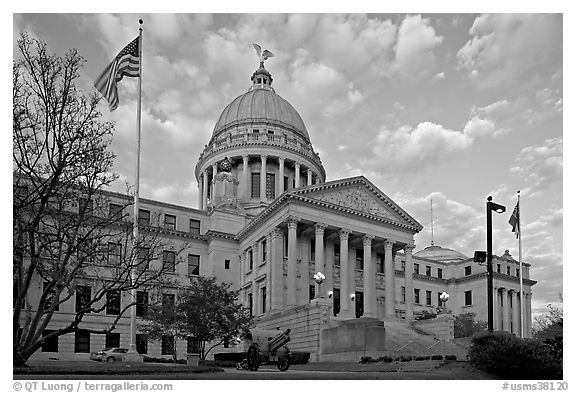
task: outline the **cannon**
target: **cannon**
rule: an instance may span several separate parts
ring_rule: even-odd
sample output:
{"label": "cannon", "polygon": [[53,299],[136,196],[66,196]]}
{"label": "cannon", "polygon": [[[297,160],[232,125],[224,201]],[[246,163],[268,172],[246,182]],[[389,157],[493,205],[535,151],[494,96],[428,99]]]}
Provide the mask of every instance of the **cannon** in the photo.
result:
{"label": "cannon", "polygon": [[276,364],[280,371],[286,371],[290,367],[291,361],[291,353],[289,349],[285,344],[290,341],[290,328],[285,331],[258,329],[251,329],[247,339],[252,341],[248,349],[247,356],[245,360],[239,365],[239,368],[247,368],[253,371],[257,371],[261,363]]}

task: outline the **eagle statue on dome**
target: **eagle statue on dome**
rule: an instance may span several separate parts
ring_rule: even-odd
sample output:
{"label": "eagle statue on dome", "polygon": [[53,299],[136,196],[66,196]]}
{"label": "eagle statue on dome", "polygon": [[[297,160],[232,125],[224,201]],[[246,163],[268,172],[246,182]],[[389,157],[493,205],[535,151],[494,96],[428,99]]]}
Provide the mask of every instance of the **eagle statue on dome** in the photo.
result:
{"label": "eagle statue on dome", "polygon": [[268,50],[266,48],[263,52],[260,45],[254,43],[253,46],[255,49],[258,57],[261,63],[262,63],[270,57],[274,57],[274,54]]}

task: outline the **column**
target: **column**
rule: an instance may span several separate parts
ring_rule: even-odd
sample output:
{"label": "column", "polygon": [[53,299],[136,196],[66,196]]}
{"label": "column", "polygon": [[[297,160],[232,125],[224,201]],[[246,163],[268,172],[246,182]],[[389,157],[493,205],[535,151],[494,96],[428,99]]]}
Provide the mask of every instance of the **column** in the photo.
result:
{"label": "column", "polygon": [[283,307],[284,292],[283,269],[283,234],[281,230],[275,227],[270,234],[271,241],[270,270],[270,285],[271,289],[270,304],[271,310],[281,310]]}
{"label": "column", "polygon": [[324,261],[324,269],[326,280],[324,284],[325,286],[324,293],[327,295],[329,291],[333,291],[334,286],[333,275],[334,246],[334,242],[328,242],[325,244]]}
{"label": "column", "polygon": [[266,287],[266,310],[268,313],[271,309],[272,297],[272,267],[273,263],[272,248],[272,236],[270,232],[266,237],[266,261],[268,268],[267,280]]}
{"label": "column", "polygon": [[296,162],[295,163],[295,188],[299,188],[300,186],[300,163]]}
{"label": "column", "polygon": [[238,254],[240,266],[240,275],[239,286],[240,288],[244,285],[245,279],[244,281],[245,267],[245,252],[240,252]]}
{"label": "column", "polygon": [[284,158],[280,157],[278,158],[279,162],[279,180],[278,178],[279,184],[279,191],[278,195],[280,195],[285,191],[284,188],[284,178],[285,174],[284,163]]}
{"label": "column", "polygon": [[202,189],[203,195],[202,197],[203,201],[202,205],[204,210],[206,210],[207,206],[208,192],[208,175],[207,170],[205,170],[202,175],[203,179],[203,185]]}
{"label": "column", "polygon": [[389,240],[384,241],[385,256],[384,254],[385,274],[385,317],[390,318],[395,318],[395,294],[394,290],[395,278],[395,273],[394,262],[392,258],[392,252],[393,242]]}
{"label": "column", "polygon": [[297,250],[297,226],[299,219],[292,216],[287,219],[288,233],[288,274],[287,281],[288,287],[287,306],[297,306],[297,275],[296,268],[297,258],[296,254]]}
{"label": "column", "polygon": [[531,293],[526,293],[525,304],[525,337],[531,338],[532,336],[532,327],[531,306]]}
{"label": "column", "polygon": [[364,310],[363,317],[371,317],[375,318],[377,315],[376,305],[375,270],[375,262],[372,258],[372,250],[371,250],[373,235],[365,234],[363,237],[363,259],[364,263],[363,270],[364,304]]}
{"label": "column", "polygon": [[518,291],[513,290],[511,291],[512,309],[512,333],[518,336],[520,336],[520,321],[519,310],[518,301],[519,303]]}
{"label": "column", "polygon": [[413,318],[413,305],[414,301],[413,278],[413,267],[412,252],[415,246],[411,245],[407,245],[404,247],[405,259],[405,292],[406,296],[405,309],[406,313],[405,314],[406,321],[411,321]]}
{"label": "column", "polygon": [[251,189],[248,162],[249,164],[249,159],[248,155],[244,155],[242,156],[243,160],[243,192],[244,200],[247,201],[250,199],[251,195]]}
{"label": "column", "polygon": [[341,229],[340,232],[340,310],[339,317],[347,318],[351,317],[349,313],[350,307],[349,308],[350,300],[350,286],[348,274],[349,268],[349,260],[348,256],[349,250],[348,244],[350,232],[348,229]]}
{"label": "column", "polygon": [[267,200],[266,191],[266,181],[267,175],[266,166],[267,156],[265,155],[261,155],[261,165],[260,186],[260,200],[264,202]]}
{"label": "column", "polygon": [[308,168],[307,171],[307,185],[312,185],[312,172],[310,168]]}
{"label": "column", "polygon": [[211,202],[214,203],[215,197],[214,199],[215,189],[215,178],[217,174],[217,163],[213,163],[212,166],[212,180],[210,183],[211,190],[210,195]]}
{"label": "column", "polygon": [[493,298],[493,325],[494,331],[498,331],[501,330],[500,306],[499,297],[499,288],[494,288],[493,293],[494,291]]}
{"label": "column", "polygon": [[199,210],[203,210],[202,201],[203,203],[202,194],[202,185],[201,174],[198,180],[198,208]]}
{"label": "column", "polygon": [[[324,235],[327,225],[323,223],[316,223],[315,226],[315,272],[322,272],[326,277],[326,272],[324,269]],[[316,284],[315,294],[316,292],[316,298],[325,297],[327,285],[322,285],[321,288]],[[322,294],[320,291],[322,288]]]}
{"label": "column", "polygon": [[502,305],[503,313],[503,331],[510,332],[510,319],[509,296],[508,292],[509,291],[504,288],[502,288],[503,302],[503,307]]}
{"label": "column", "polygon": [[252,298],[253,316],[256,316],[260,314],[259,303],[259,296],[258,291],[257,284],[255,280],[252,280],[252,286],[251,284],[252,294]]}

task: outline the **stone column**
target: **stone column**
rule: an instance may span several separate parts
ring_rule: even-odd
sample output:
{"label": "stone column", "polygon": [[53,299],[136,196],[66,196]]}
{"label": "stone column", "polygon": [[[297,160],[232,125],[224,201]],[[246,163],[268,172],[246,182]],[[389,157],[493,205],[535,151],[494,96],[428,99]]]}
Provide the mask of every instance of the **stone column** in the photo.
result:
{"label": "stone column", "polygon": [[[324,235],[327,225],[323,223],[316,223],[315,226],[315,272],[322,272],[326,277],[326,272],[324,269]],[[321,288],[316,284],[315,294],[316,292],[316,298],[325,297],[326,290],[326,286],[323,284]],[[319,292],[322,287],[322,293]]]}
{"label": "stone column", "polygon": [[406,312],[405,317],[407,321],[411,321],[413,318],[413,306],[414,302],[413,295],[414,297],[413,282],[413,267],[412,252],[415,246],[411,245],[407,245],[404,247],[405,257],[405,291],[406,295],[405,310]]}
{"label": "stone column", "polygon": [[258,291],[257,284],[255,280],[252,280],[252,286],[251,284],[252,292],[252,299],[253,315],[255,316],[260,315],[259,302],[259,296]]}
{"label": "stone column", "polygon": [[508,290],[502,287],[503,291],[502,290],[503,298],[503,307],[502,305],[503,313],[503,331],[510,332],[511,332],[510,327],[510,318],[509,297]]}
{"label": "stone column", "polygon": [[243,252],[238,253],[238,254],[240,266],[240,275],[239,286],[240,288],[244,285],[245,281],[245,276],[244,278],[245,272],[245,253]]}
{"label": "stone column", "polygon": [[308,168],[307,171],[307,185],[312,185],[312,172],[310,168]]}
{"label": "stone column", "polygon": [[297,306],[297,264],[297,225],[300,219],[292,216],[287,219],[288,233],[288,274],[287,281],[288,287],[287,306]]}
{"label": "stone column", "polygon": [[337,316],[344,318],[350,318],[349,310],[350,298],[350,286],[348,274],[349,268],[349,260],[348,256],[349,252],[348,242],[351,231],[347,229],[341,229],[340,232],[340,312]]}
{"label": "stone column", "polygon": [[260,200],[264,202],[267,200],[266,189],[266,180],[267,175],[266,166],[267,156],[265,155],[261,155],[261,165],[260,186]]}
{"label": "stone column", "polygon": [[248,155],[244,155],[242,156],[243,160],[243,192],[244,200],[247,201],[251,198],[251,186],[250,182],[249,165],[249,157]]}
{"label": "stone column", "polygon": [[385,266],[385,317],[391,319],[395,319],[395,271],[393,258],[392,253],[393,242],[389,240],[384,241],[385,256],[384,262]]}
{"label": "stone column", "polygon": [[295,163],[295,188],[299,188],[300,186],[300,163],[296,162]]}
{"label": "stone column", "polygon": [[372,258],[372,251],[371,247],[374,236],[366,233],[363,237],[363,259],[364,263],[363,270],[364,304],[364,312],[362,316],[376,318],[377,314],[376,304],[375,271],[375,262]]}
{"label": "stone column", "polygon": [[514,290],[511,290],[512,310],[512,333],[518,336],[520,336],[520,323],[519,308],[518,301],[519,303],[518,291]]}
{"label": "stone column", "polygon": [[494,288],[493,303],[493,313],[494,311],[493,319],[494,331],[498,331],[501,329],[501,325],[499,295],[499,288]]}
{"label": "stone column", "polygon": [[285,191],[284,188],[284,179],[285,175],[284,162],[284,158],[280,157],[278,158],[279,162],[279,177],[278,182],[279,180],[279,191],[278,195],[280,195]]}
{"label": "stone column", "polygon": [[271,288],[270,303],[271,310],[281,310],[283,307],[284,292],[283,267],[283,234],[281,230],[275,227],[270,234],[271,242],[270,269],[270,286]]}
{"label": "stone column", "polygon": [[333,275],[334,248],[334,242],[326,242],[325,246],[324,259],[324,268],[326,279],[324,286],[324,293],[327,295],[329,291],[333,291],[334,286]]}
{"label": "stone column", "polygon": [[208,174],[206,169],[203,173],[202,178],[203,176],[203,188],[202,186],[203,197],[202,195],[203,202],[202,207],[203,205],[203,210],[205,210],[207,209],[208,189]]}
{"label": "stone column", "polygon": [[203,175],[200,175],[200,177],[198,180],[198,208],[199,210],[203,210],[203,198],[202,181],[201,176]]}
{"label": "stone column", "polygon": [[272,296],[272,271],[273,271],[272,267],[273,263],[272,248],[272,235],[270,232],[266,237],[266,262],[268,269],[266,288],[266,310],[267,312],[271,310]]}
{"label": "stone column", "polygon": [[531,296],[533,296],[529,293],[526,293],[525,304],[525,337],[531,338],[532,336],[532,319],[531,314],[532,316],[531,305]]}
{"label": "stone column", "polygon": [[214,196],[215,192],[215,178],[218,172],[217,171],[217,163],[213,163],[212,166],[212,180],[210,183],[211,190],[210,197],[210,198],[213,204],[215,200]]}

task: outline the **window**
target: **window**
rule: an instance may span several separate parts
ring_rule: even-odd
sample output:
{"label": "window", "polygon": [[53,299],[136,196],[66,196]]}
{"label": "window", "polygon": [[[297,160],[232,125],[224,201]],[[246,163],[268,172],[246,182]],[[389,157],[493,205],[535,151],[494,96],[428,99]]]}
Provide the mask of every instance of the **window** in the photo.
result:
{"label": "window", "polygon": [[199,255],[189,254],[188,257],[188,274],[191,275],[199,275],[200,273],[200,257]]}
{"label": "window", "polygon": [[363,270],[364,265],[363,256],[363,249],[356,249],[356,264],[355,269],[359,270]]}
{"label": "window", "polygon": [[252,173],[251,176],[251,197],[254,198],[259,198],[260,196],[260,173]]}
{"label": "window", "polygon": [[442,306],[441,294],[443,293],[439,292],[437,294],[437,304],[438,306]]}
{"label": "window", "polygon": [[311,238],[310,241],[310,261],[315,261],[315,238]]}
{"label": "window", "polygon": [[230,260],[226,259],[225,258],[224,264],[224,268],[225,270],[229,270],[230,268]]}
{"label": "window", "polygon": [[75,333],[74,353],[90,353],[90,332],[85,330],[78,330]]}
{"label": "window", "polygon": [[[49,310],[52,305],[52,304],[55,300],[55,290],[53,287],[46,295],[46,300],[44,306],[44,310]],[[43,285],[43,292],[45,293],[47,292],[47,288],[49,284],[48,282],[44,282]],[[54,311],[59,311],[59,304],[56,304]]]}
{"label": "window", "polygon": [[418,263],[414,263],[414,272],[415,274],[419,274],[419,265]]}
{"label": "window", "polygon": [[284,176],[284,191],[287,191],[288,190],[289,180],[288,176]]}
{"label": "window", "polygon": [[442,268],[438,268],[437,271],[438,278],[443,278],[443,272]]}
{"label": "window", "polygon": [[426,266],[425,268],[426,276],[430,277],[431,275],[431,266]]}
{"label": "window", "polygon": [[406,289],[403,285],[401,288],[401,302],[404,303],[406,302]]}
{"label": "window", "polygon": [[142,247],[137,249],[137,268],[139,271],[143,271],[148,269],[149,267],[149,263],[151,260],[150,254],[150,250],[147,248],[142,248]]}
{"label": "window", "polygon": [[260,290],[261,298],[261,312],[264,313],[266,312],[266,287],[262,287]]}
{"label": "window", "polygon": [[357,319],[363,315],[363,292],[355,292],[355,315]]}
{"label": "window", "polygon": [[316,295],[315,292],[315,285],[309,285],[309,301],[314,300]]}
{"label": "window", "polygon": [[471,275],[471,266],[466,266],[465,269],[465,276],[467,276]]}
{"label": "window", "polygon": [[426,305],[432,306],[432,291],[427,290],[426,293]]}
{"label": "window", "polygon": [[472,292],[470,289],[469,291],[465,291],[465,306],[471,306],[472,304]]}
{"label": "window", "polygon": [[118,347],[120,347],[120,333],[107,333],[105,339],[105,348]]}
{"label": "window", "polygon": [[[55,336],[50,338],[45,341],[44,342],[41,349],[42,352],[58,352],[58,336]],[[55,330],[51,330],[45,329],[42,334],[42,337],[45,337],[54,332],[55,332]]]}
{"label": "window", "polygon": [[405,261],[401,261],[401,271],[404,272],[406,271],[406,263]]}
{"label": "window", "polygon": [[187,353],[200,353],[201,349],[201,340],[200,340],[195,337],[191,336],[187,337]]}
{"label": "window", "polygon": [[168,214],[165,214],[164,217],[164,226],[166,229],[175,230],[176,228],[176,216]]}
{"label": "window", "polygon": [[93,213],[93,201],[90,199],[81,197],[80,199],[79,197],[79,213],[87,214],[89,215]]}
{"label": "window", "polygon": [[91,300],[91,286],[85,286],[79,285],[76,289],[76,305],[75,310],[77,313],[87,308]]}
{"label": "window", "polygon": [[144,291],[137,291],[137,296],[136,313],[137,317],[145,317],[148,311],[149,303],[149,296],[148,292]]}
{"label": "window", "polygon": [[174,351],[174,336],[172,335],[163,335],[162,337],[161,352],[162,355],[173,355]]}
{"label": "window", "polygon": [[253,316],[253,298],[252,293],[249,293],[248,296],[248,305],[250,316]]}
{"label": "window", "polygon": [[141,226],[150,226],[150,211],[148,210],[143,209],[139,209],[138,220],[138,225]]}
{"label": "window", "polygon": [[516,277],[519,277],[520,275],[520,271],[517,267],[516,272]]}
{"label": "window", "polygon": [[261,262],[266,262],[267,252],[267,243],[265,238],[261,243],[261,256],[262,254]]}
{"label": "window", "polygon": [[384,255],[380,253],[376,253],[376,272],[379,273],[384,273]]}
{"label": "window", "polygon": [[195,219],[190,219],[190,225],[189,232],[192,234],[200,234],[200,221]]}
{"label": "window", "polygon": [[120,265],[121,260],[122,256],[122,245],[119,243],[115,243],[109,242],[108,245],[108,261],[107,261],[109,265]]}
{"label": "window", "polygon": [[338,288],[334,288],[333,291],[333,312],[334,316],[337,316],[340,311],[340,289]]}
{"label": "window", "polygon": [[334,244],[334,256],[333,265],[336,266],[340,266],[340,244]]}
{"label": "window", "polygon": [[419,304],[420,304],[420,289],[414,289],[414,303]]}
{"label": "window", "polygon": [[510,270],[511,270],[509,266],[506,267],[507,273],[505,274],[510,275]]}
{"label": "window", "polygon": [[118,220],[122,218],[123,218],[123,206],[118,204],[113,203],[109,203],[109,218],[117,219]]}
{"label": "window", "polygon": [[175,296],[176,295],[172,294],[163,293],[162,296],[162,310],[163,318],[168,320],[172,320],[174,318],[175,304]]}
{"label": "window", "polygon": [[136,348],[138,353],[141,354],[147,354],[148,352],[148,335],[144,334],[136,334]]}
{"label": "window", "polygon": [[253,251],[251,248],[248,252],[248,262],[249,266],[248,267],[248,271],[251,271],[253,268]]}
{"label": "window", "polygon": [[501,265],[499,264],[497,264],[497,272],[500,273],[501,273]]}
{"label": "window", "polygon": [[163,270],[167,272],[175,272],[176,258],[176,253],[173,251],[168,251],[164,250],[163,253]]}
{"label": "window", "polygon": [[275,198],[275,174],[266,173],[266,198],[273,199]]}
{"label": "window", "polygon": [[[109,315],[119,315],[121,306],[121,301],[120,292],[118,291],[108,291],[106,294],[106,314]],[[108,344],[107,347],[109,347]]]}

